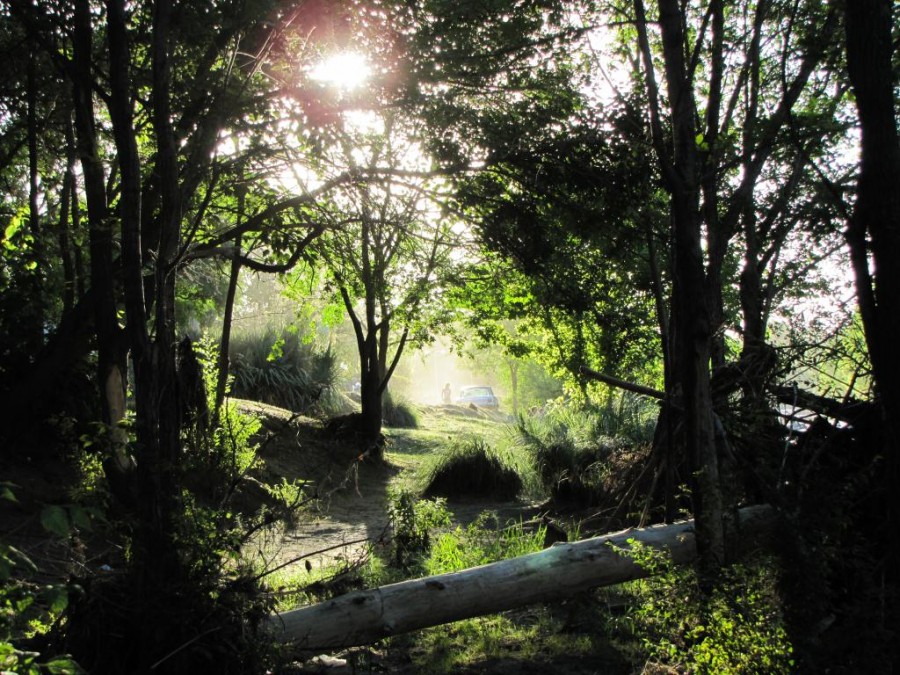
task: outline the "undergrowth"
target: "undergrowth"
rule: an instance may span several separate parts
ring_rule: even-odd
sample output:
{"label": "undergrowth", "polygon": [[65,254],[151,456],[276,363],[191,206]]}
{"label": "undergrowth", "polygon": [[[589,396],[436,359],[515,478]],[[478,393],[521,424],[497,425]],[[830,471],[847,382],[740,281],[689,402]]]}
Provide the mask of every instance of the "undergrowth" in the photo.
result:
{"label": "undergrowth", "polygon": [[635,663],[650,660],[682,672],[722,675],[752,674],[771,675],[794,672],[795,666],[792,647],[785,626],[780,600],[776,588],[776,565],[770,559],[758,559],[724,568],[713,591],[707,597],[701,591],[693,568],[675,566],[668,555],[631,540],[629,549],[622,552],[637,562],[652,576],[623,585],[622,589],[631,597],[631,608],[623,625],[620,643],[631,653]]}
{"label": "undergrowth", "polygon": [[277,406],[297,412],[319,412],[326,414],[346,412],[347,404],[336,389],[337,373],[336,356],[329,350],[319,351],[313,343],[305,341],[297,330],[270,327],[264,330],[250,331],[236,334],[232,339],[230,347],[231,374],[233,378],[232,392],[234,396]]}
{"label": "undergrowth", "polygon": [[562,404],[551,406],[539,415],[519,417],[517,427],[519,446],[529,453],[543,488],[557,504],[583,507],[600,505],[607,499],[614,476],[617,455],[627,448],[646,443],[652,438],[652,424],[649,416],[650,408],[628,396],[610,397],[605,406],[578,407]]}

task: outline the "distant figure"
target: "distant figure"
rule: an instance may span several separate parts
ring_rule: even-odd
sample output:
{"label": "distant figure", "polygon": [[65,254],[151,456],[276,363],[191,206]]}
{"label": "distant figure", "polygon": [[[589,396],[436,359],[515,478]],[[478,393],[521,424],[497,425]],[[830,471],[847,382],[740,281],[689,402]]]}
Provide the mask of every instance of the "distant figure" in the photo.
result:
{"label": "distant figure", "polygon": [[451,386],[449,382],[447,382],[442,390],[441,394],[442,404],[451,404],[452,395]]}

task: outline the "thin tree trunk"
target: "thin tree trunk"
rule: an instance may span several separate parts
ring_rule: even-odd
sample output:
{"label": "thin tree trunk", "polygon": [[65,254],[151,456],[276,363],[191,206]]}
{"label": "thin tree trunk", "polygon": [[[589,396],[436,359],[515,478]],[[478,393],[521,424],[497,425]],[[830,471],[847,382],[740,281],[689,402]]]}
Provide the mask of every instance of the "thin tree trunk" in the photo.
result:
{"label": "thin tree trunk", "polygon": [[509,367],[512,393],[512,413],[514,416],[518,415],[519,408],[518,385],[518,377],[519,363],[514,359],[508,359],[507,362]]}
{"label": "thin tree trunk", "polygon": [[77,210],[78,204],[72,204],[73,195],[75,155],[73,134],[70,121],[66,123],[66,155],[67,159],[66,168],[60,193],[60,211],[58,225],[58,241],[63,271],[63,314],[69,313],[74,306],[75,298],[75,268],[73,260],[69,235],[70,231],[70,210]]}
{"label": "thin tree trunk", "polygon": [[234,304],[238,285],[241,267],[240,251],[243,239],[239,237],[234,241],[235,255],[231,261],[229,281],[225,303],[221,338],[217,370],[217,379],[213,413],[214,417],[213,428],[218,427],[220,411],[224,402],[229,372],[229,360],[230,340],[233,317]]}
{"label": "thin tree trunk", "polygon": [[126,385],[126,354],[118,325],[112,250],[112,227],[108,217],[103,167],[97,149],[92,91],[93,82],[91,70],[92,44],[91,11],[88,0],[76,0],[74,17],[73,64],[73,95],[75,106],[75,122],[78,154],[81,160],[88,209],[91,293],[94,305],[94,324],[97,337],[98,371],[102,417],[110,432],[110,440],[118,453],[125,439],[118,426],[125,416]]}

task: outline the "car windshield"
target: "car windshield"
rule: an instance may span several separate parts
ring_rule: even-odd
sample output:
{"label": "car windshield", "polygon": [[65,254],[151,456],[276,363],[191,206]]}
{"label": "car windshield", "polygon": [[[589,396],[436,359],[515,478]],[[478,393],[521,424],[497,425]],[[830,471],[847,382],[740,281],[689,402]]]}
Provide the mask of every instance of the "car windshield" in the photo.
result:
{"label": "car windshield", "polygon": [[466,397],[477,397],[482,396],[487,397],[493,395],[490,387],[468,387],[462,389],[461,396]]}

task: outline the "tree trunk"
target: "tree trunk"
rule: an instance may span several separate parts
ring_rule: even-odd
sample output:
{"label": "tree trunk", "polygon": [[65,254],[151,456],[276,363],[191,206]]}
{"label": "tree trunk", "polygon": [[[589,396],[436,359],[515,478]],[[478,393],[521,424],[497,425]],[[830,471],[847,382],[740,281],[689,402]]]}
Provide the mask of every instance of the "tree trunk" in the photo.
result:
{"label": "tree trunk", "polygon": [[118,427],[125,415],[126,389],[126,352],[118,325],[112,250],[113,242],[111,222],[108,218],[104,174],[96,143],[92,88],[93,82],[91,70],[92,44],[91,9],[87,0],[80,0],[75,4],[73,54],[73,95],[75,106],[75,122],[78,154],[81,160],[88,211],[91,293],[94,306],[94,321],[97,340],[98,362],[97,368],[103,422],[107,425],[113,447],[120,453],[124,440],[123,433]]}
{"label": "tree trunk", "polygon": [[[632,540],[669,553],[676,564],[692,562],[697,556],[693,520],[673,524],[632,530],[567,544],[557,544],[540,552],[453,573],[402,582],[338,597],[320,604],[289,611],[270,617],[270,628],[276,638],[302,649],[319,649],[368,644],[383,638],[453,621],[502,611],[536,603],[562,599],[595,587],[610,585],[648,576],[648,572],[626,555],[618,554],[617,549],[628,549]],[[771,530],[775,522],[775,510],[765,505],[743,508],[729,530],[729,538],[737,545],[750,543]]]}
{"label": "tree trunk", "polygon": [[76,273],[70,243],[70,211],[74,214],[78,209],[78,204],[74,200],[75,167],[76,157],[74,143],[74,135],[70,119],[67,119],[65,128],[66,146],[66,168],[60,195],[60,212],[58,224],[58,241],[63,271],[63,315],[68,314],[73,309],[75,302],[76,280]]}
{"label": "tree trunk", "polygon": [[519,364],[517,360],[513,359],[508,359],[507,361],[510,372],[510,376],[512,396],[512,413],[514,416],[518,415],[519,406],[518,391],[518,374]]}
{"label": "tree trunk", "polygon": [[[889,534],[888,557],[885,566],[889,579],[896,585],[900,574],[900,492],[896,489],[900,480],[900,352],[894,344],[900,334],[900,266],[896,257],[900,247],[900,145],[895,114],[891,0],[848,0],[846,4],[846,42],[848,70],[856,97],[861,133],[861,157],[855,209],[847,232],[854,255],[860,306],[869,348],[878,400],[882,408],[885,434],[885,470],[883,476],[886,499],[886,530]],[[872,256],[874,263],[874,279],[870,280],[865,252],[865,232],[870,235]]]}
{"label": "tree trunk", "polygon": [[232,259],[227,292],[224,309],[224,314],[217,369],[217,378],[213,414],[214,418],[213,427],[218,426],[220,410],[224,402],[229,371],[229,361],[230,339],[233,316],[234,303],[240,274],[241,264],[240,251],[243,240],[239,237],[234,241],[235,255]]}
{"label": "tree trunk", "polygon": [[377,441],[381,435],[383,412],[383,394],[377,341],[371,332],[362,344],[360,356],[361,384],[361,433],[367,441]]}
{"label": "tree trunk", "polygon": [[671,215],[673,234],[672,351],[677,401],[682,404],[684,419],[684,446],[695,480],[692,492],[702,570],[711,575],[724,562],[725,554],[722,526],[723,509],[714,436],[709,368],[711,335],[710,314],[704,268],[699,204],[698,163],[694,100],[691,90],[691,82],[684,60],[683,16],[677,0],[659,0],[660,24],[674,138],[673,170],[669,174],[668,186],[671,196]]}

